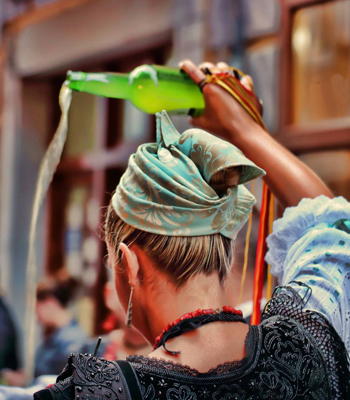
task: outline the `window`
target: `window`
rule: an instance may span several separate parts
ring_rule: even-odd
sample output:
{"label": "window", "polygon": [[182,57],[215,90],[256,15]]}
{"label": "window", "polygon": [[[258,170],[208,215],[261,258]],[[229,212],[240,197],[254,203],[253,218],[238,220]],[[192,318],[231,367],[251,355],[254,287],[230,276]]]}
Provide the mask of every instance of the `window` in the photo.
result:
{"label": "window", "polygon": [[350,118],[350,0],[342,0],[341,1],[329,2],[299,9],[295,13],[292,24],[292,64],[293,106],[292,123],[302,126],[314,125],[326,121],[335,124],[349,124]]}

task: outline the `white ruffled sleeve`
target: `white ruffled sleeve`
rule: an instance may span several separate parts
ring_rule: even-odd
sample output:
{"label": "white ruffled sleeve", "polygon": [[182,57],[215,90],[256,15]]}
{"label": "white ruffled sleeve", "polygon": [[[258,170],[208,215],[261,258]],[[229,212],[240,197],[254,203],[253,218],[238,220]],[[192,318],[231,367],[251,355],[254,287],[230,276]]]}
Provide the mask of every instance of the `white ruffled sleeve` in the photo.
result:
{"label": "white ruffled sleeve", "polygon": [[[305,309],[316,311],[324,315],[334,327],[344,342],[349,354],[350,352],[350,234],[345,231],[332,226],[337,221],[343,219],[350,220],[350,203],[342,197],[331,199],[325,196],[320,196],[314,199],[303,199],[298,206],[287,208],[282,218],[274,222],[272,234],[267,238],[268,249],[266,260],[272,267],[271,271],[278,279],[280,285],[286,285],[293,281],[299,281],[311,287],[312,293],[306,305]],[[294,288],[298,290],[298,284]]]}

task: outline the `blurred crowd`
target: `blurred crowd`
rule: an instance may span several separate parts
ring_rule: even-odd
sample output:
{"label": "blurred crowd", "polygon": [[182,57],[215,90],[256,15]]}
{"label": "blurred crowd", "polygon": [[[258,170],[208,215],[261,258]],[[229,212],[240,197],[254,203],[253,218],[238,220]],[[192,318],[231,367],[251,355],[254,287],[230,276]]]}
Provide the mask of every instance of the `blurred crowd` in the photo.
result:
{"label": "blurred crowd", "polygon": [[[67,362],[69,354],[78,352],[87,353],[92,353],[96,345],[98,338],[88,336],[77,320],[72,306],[79,293],[81,286],[78,280],[68,275],[66,269],[61,269],[58,273],[44,279],[38,283],[36,294],[36,316],[41,329],[41,340],[36,352],[34,378],[52,376],[48,381],[54,381],[55,377],[61,372]],[[125,359],[128,355],[137,354],[146,355],[150,350],[150,346],[141,335],[133,327],[127,327],[124,321],[125,317],[111,283],[107,282],[104,288],[104,299],[109,312],[102,326],[104,333],[97,354],[108,360]],[[22,386],[26,385],[26,378],[20,363],[16,327],[9,307],[0,296],[0,334],[2,339],[0,343],[0,364],[1,384],[11,386]]]}

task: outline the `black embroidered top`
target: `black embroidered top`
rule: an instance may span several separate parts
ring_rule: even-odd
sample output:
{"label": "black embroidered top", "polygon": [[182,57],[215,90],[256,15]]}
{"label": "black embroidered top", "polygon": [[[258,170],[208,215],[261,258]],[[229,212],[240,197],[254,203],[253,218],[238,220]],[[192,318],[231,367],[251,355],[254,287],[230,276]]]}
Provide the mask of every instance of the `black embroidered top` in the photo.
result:
{"label": "black embroidered top", "polygon": [[143,400],[204,400],[208,399],[219,400],[243,400],[274,399],[292,400],[301,399],[345,399],[350,397],[348,365],[344,345],[334,330],[319,313],[302,311],[302,300],[292,288],[285,287],[279,289],[267,306],[260,326],[251,326],[246,343],[246,358],[240,362],[226,363],[217,367],[204,374],[188,367],[173,363],[140,356],[135,356],[127,358],[133,367],[140,382]]}
{"label": "black embroidered top", "polygon": [[120,362],[110,362],[88,354],[72,355],[67,366],[58,379],[59,383],[49,389],[37,393],[34,399],[117,400],[139,399],[146,400],[256,400],[264,399],[302,400],[339,400],[350,399],[350,376],[346,350],[342,341],[336,332],[322,315],[315,312],[303,310],[304,302],[296,291],[291,287],[281,287],[276,290],[272,299],[266,306],[261,325],[250,327],[246,342],[246,357],[238,362],[226,363],[215,368],[206,373],[201,373],[189,367],[162,360],[139,356],[128,357],[128,362],[124,362],[132,372],[120,368]]}

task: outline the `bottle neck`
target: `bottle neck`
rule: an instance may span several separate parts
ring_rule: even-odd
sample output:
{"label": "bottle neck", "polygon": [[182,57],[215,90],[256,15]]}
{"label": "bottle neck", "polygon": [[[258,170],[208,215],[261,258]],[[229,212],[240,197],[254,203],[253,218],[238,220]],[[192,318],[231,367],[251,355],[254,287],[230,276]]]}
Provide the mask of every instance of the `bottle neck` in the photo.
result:
{"label": "bottle neck", "polygon": [[67,76],[68,87],[74,90],[84,92],[101,96],[122,99],[130,99],[131,95],[131,88],[129,81],[128,74],[118,73],[91,73],[68,71]]}

